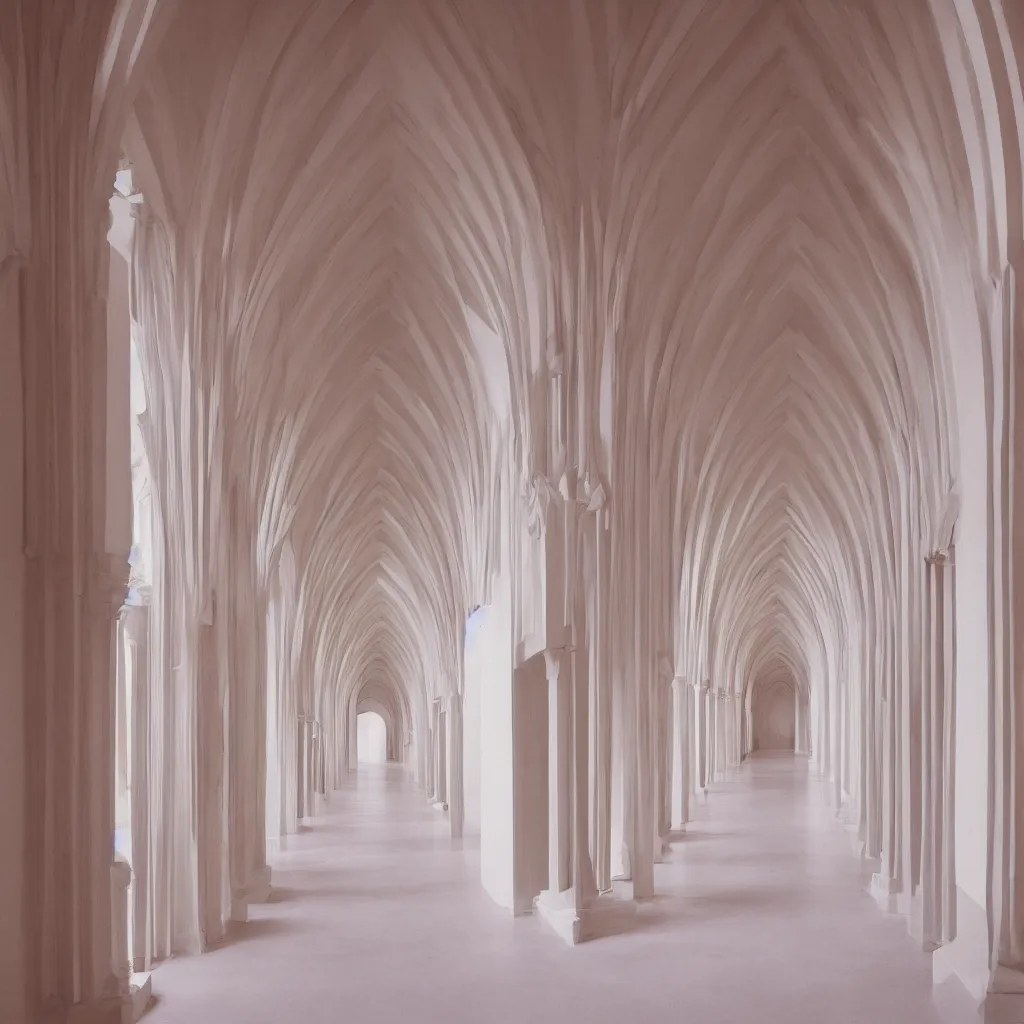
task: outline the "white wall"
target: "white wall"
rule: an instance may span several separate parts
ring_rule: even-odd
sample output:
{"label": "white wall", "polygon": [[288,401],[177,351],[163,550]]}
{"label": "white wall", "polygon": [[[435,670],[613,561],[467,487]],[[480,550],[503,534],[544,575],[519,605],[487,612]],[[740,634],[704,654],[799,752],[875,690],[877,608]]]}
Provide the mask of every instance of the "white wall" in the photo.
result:
{"label": "white wall", "polygon": [[484,888],[498,904],[511,910],[514,901],[514,818],[513,755],[513,665],[511,603],[506,582],[501,580],[493,587],[493,600],[488,610],[484,625],[475,638],[474,671],[479,672],[480,770],[479,774],[481,879]]}

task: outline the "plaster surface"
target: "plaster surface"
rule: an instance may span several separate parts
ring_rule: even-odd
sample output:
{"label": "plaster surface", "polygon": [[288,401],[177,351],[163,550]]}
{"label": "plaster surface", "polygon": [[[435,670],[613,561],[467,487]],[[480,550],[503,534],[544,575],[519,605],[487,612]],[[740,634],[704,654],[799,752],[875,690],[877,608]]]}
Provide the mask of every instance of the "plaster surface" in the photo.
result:
{"label": "plaster surface", "polygon": [[[757,693],[787,680],[794,716],[776,729],[812,760],[816,793],[856,836],[880,900],[988,1005],[991,1024],[1024,1018],[1024,748],[1020,694],[1024,621],[1024,4],[1017,0],[416,0],[4,0],[0,23],[0,529],[0,1023],[88,1024],[133,1007],[132,980],[169,958],[218,948],[242,924],[251,932],[235,982],[243,1016],[348,1015],[338,985],[379,981],[403,1014],[440,1001],[459,1013],[631,1019],[674,998],[694,1015],[765,1012],[744,986],[785,992],[772,1014],[892,1018],[862,1000],[885,997],[901,1022],[919,1013],[862,956],[881,941],[832,872],[828,843],[751,768],[751,792],[723,785],[757,743]],[[325,819],[325,802],[357,767],[359,713],[382,716],[387,754],[421,798],[383,786],[392,816],[366,818],[356,789]],[[575,940],[615,878],[641,905],[630,934],[564,961],[537,918],[511,923],[543,891],[550,921]],[[266,911],[272,857],[288,849],[299,898]],[[673,851],[672,831],[697,815],[692,838]],[[831,984],[824,1014],[806,988]],[[918,967],[881,943],[889,966]],[[474,638],[466,618],[486,607]]]}
{"label": "plaster surface", "polygon": [[154,978],[159,1002],[146,1018],[148,1024],[261,1024],[298,1020],[308,1024],[348,1021],[444,1020],[450,1022],[620,1022],[668,1012],[690,1024],[734,1021],[851,1024],[965,1024],[976,1019],[957,989],[932,991],[928,958],[916,949],[900,920],[880,912],[863,888],[859,865],[802,758],[779,754],[756,756],[711,789],[711,800],[694,807],[695,820],[656,872],[660,896],[639,906],[634,930],[571,950],[533,917],[509,918],[478,887],[478,850],[472,838],[453,845],[443,824],[393,766],[364,766],[335,796],[314,831],[296,837],[274,865],[275,900],[257,909],[228,945],[207,956],[172,960]]}

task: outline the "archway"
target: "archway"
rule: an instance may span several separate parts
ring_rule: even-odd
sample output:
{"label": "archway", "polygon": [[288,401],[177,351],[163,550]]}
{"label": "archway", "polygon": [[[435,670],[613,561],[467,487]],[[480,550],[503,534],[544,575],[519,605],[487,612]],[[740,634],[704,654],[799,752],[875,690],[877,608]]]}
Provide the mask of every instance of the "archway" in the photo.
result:
{"label": "archway", "polygon": [[797,700],[796,689],[788,679],[776,679],[755,688],[752,703],[753,750],[770,751],[795,751],[796,747]]}
{"label": "archway", "polygon": [[357,762],[368,764],[382,764],[388,760],[388,744],[387,725],[383,717],[375,711],[365,710],[357,714]]}
{"label": "archway", "polygon": [[407,725],[408,717],[400,692],[389,684],[374,681],[366,684],[352,694],[349,706],[347,732],[348,739],[346,759],[350,770],[355,769],[359,763],[371,763],[364,751],[376,748],[381,727],[365,715],[372,715],[379,719],[383,726],[383,755],[374,757],[375,763],[392,762],[407,762],[406,747],[410,738]]}

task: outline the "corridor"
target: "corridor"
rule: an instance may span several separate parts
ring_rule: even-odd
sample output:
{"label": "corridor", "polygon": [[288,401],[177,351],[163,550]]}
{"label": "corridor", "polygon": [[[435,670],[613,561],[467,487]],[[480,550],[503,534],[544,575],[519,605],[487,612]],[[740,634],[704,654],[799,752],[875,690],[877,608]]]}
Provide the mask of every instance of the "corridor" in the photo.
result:
{"label": "corridor", "polygon": [[312,830],[296,837],[274,865],[275,896],[224,947],[205,957],[172,960],[156,969],[153,986],[159,1000],[146,1018],[149,1024],[246,1024],[427,1021],[549,1024],[571,1021],[617,1024],[650,1016],[695,1024],[802,1024],[965,1024],[976,1019],[959,989],[932,991],[928,956],[916,950],[901,919],[882,913],[863,889],[851,844],[823,801],[816,778],[789,755],[756,755],[696,802],[696,820],[657,870],[658,897],[641,905],[634,932],[570,949],[532,918],[511,919],[491,902],[479,884],[476,839],[454,850],[443,817],[428,807],[395,765],[363,765]]}

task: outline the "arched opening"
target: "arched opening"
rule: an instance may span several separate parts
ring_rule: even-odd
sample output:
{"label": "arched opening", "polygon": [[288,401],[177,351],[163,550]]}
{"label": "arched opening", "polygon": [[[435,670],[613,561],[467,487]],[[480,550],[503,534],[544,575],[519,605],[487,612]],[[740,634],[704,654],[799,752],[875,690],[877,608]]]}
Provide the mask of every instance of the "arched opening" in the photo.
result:
{"label": "arched opening", "polygon": [[357,719],[357,762],[368,764],[382,764],[388,760],[387,726],[382,716],[374,711],[365,711],[358,714]]}
{"label": "arched opening", "polygon": [[[374,681],[364,685],[350,696],[347,717],[347,752],[343,755],[350,771],[354,770],[359,763],[405,763],[407,758],[406,746],[409,738],[407,725],[408,714],[399,691],[390,684]],[[383,725],[383,752],[371,759],[367,757],[365,751],[370,749],[377,750],[377,737],[381,727],[377,725],[368,726],[367,714],[375,716]]]}
{"label": "arched opening", "polygon": [[778,679],[755,688],[752,704],[753,749],[764,751],[796,751],[796,709],[797,697],[795,687],[788,679]]}

